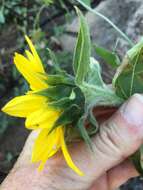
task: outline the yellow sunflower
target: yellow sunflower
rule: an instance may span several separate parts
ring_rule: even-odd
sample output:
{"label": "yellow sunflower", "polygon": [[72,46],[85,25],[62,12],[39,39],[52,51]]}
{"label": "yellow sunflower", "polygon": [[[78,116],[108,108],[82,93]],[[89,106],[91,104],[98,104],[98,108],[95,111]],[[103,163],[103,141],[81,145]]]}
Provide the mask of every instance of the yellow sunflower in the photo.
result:
{"label": "yellow sunflower", "polygon": [[26,40],[30,48],[31,52],[27,50],[25,51],[26,57],[18,53],[15,53],[14,62],[17,68],[30,85],[30,91],[25,95],[16,97],[6,104],[2,109],[2,111],[10,115],[18,117],[22,117],[26,118],[25,126],[29,129],[35,130],[40,129],[40,133],[35,141],[32,154],[32,162],[40,162],[39,169],[42,170],[48,158],[52,156],[60,149],[62,150],[64,156],[67,163],[74,171],[80,175],[84,175],[74,164],[68,152],[66,144],[64,138],[64,126],[60,126],[55,129],[50,133],[49,132],[52,128],[55,122],[58,118],[61,112],[48,107],[48,98],[44,96],[34,93],[40,90],[46,89],[49,87],[38,73],[45,74],[44,68],[35,48],[30,39],[26,36]]}

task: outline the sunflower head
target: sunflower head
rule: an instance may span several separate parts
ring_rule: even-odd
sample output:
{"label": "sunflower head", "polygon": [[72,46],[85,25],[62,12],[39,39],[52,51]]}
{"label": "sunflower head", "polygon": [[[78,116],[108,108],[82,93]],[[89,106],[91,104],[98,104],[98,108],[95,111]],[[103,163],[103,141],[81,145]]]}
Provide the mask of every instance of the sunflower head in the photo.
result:
{"label": "sunflower head", "polygon": [[[30,50],[25,50],[25,56],[15,52],[14,63],[16,67],[29,84],[29,91],[25,95],[16,97],[5,105],[2,110],[8,114],[13,116],[26,118],[25,125],[28,129],[40,131],[39,135],[35,141],[32,154],[32,162],[40,162],[39,170],[43,169],[47,159],[54,155],[59,149],[61,149],[67,163],[74,171],[80,175],[84,175],[73,162],[67,149],[66,143],[76,137],[78,139],[82,137],[91,148],[91,141],[89,137],[90,133],[94,131],[97,123],[92,114],[92,110],[93,104],[91,104],[87,101],[91,98],[90,87],[87,88],[87,81],[92,82],[91,78],[92,70],[90,71],[90,38],[88,27],[86,22],[81,12],[78,11],[80,22],[80,29],[73,59],[73,66],[75,75],[73,76],[60,69],[58,65],[55,63],[55,75],[50,75],[45,72],[42,62],[31,40],[26,35],[25,38],[29,46]],[[92,127],[87,129],[85,126],[85,122],[88,118]],[[54,53],[50,50],[49,52],[54,63],[56,61]],[[88,94],[89,99],[84,95]]]}

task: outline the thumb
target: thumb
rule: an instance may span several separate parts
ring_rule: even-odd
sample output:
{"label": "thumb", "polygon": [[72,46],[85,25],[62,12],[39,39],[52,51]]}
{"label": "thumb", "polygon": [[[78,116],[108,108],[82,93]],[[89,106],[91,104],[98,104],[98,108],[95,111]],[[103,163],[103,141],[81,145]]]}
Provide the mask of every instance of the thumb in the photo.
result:
{"label": "thumb", "polygon": [[138,94],[135,94],[126,102],[121,107],[110,119],[103,123],[100,127],[99,132],[93,139],[94,147],[95,151],[94,164],[94,177],[96,178],[121,162],[131,155],[139,148],[143,141],[143,96]]}

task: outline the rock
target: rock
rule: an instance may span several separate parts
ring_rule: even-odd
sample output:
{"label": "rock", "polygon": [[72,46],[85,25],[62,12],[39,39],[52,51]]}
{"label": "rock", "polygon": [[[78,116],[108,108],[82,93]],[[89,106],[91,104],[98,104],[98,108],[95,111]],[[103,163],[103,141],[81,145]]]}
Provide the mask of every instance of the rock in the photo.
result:
{"label": "rock", "polygon": [[[106,16],[124,32],[129,35],[130,39],[131,39],[135,42],[142,36],[143,22],[143,1],[141,0],[105,0],[100,3],[96,8],[97,11],[105,15]],[[90,12],[89,11],[86,15],[87,20],[89,24],[91,33],[92,41],[94,43],[96,43],[104,47],[106,47],[110,49],[114,49],[116,42],[119,41],[117,49],[118,49],[121,55],[123,55],[129,46],[128,45],[121,37],[117,32],[115,32],[113,28],[101,18]],[[61,43],[64,49],[71,51],[73,50],[75,43],[75,35],[72,36],[71,33],[75,34],[78,30],[78,20],[76,17],[71,24],[66,26],[66,34],[61,37]]]}

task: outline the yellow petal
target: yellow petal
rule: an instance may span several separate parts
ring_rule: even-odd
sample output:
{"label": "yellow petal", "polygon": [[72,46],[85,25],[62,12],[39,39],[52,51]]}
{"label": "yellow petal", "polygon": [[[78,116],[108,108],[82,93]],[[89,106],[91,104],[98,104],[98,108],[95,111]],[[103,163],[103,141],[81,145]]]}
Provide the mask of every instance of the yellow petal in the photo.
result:
{"label": "yellow petal", "polygon": [[[28,60],[33,67],[32,70],[33,68],[35,72],[39,73],[43,73],[44,75],[45,71],[43,69],[39,68],[39,65],[38,65],[36,60],[32,53],[30,51],[26,50],[25,51],[26,56],[27,54],[27,58],[24,59],[27,59],[27,62]],[[29,66],[30,66],[30,65],[29,64]]]}
{"label": "yellow petal", "polygon": [[[31,67],[32,67],[32,69],[34,72],[43,73],[43,71],[41,71],[37,65],[33,56],[28,50],[25,50],[25,52],[28,58],[27,58],[23,56],[26,61],[27,61],[28,65],[26,66]],[[21,54],[21,56],[22,56],[22,55]]]}
{"label": "yellow petal", "polygon": [[47,106],[43,106],[41,109],[37,110],[29,115],[26,120],[25,124],[27,128],[31,129],[44,128],[51,129],[53,125],[58,118],[59,116],[59,112],[53,110],[48,108]]}
{"label": "yellow petal", "polygon": [[60,145],[59,141],[60,143],[60,136],[59,136],[60,134],[58,130],[57,129],[52,132],[49,135],[49,130],[45,129],[43,129],[40,133],[38,137],[35,142],[32,153],[32,162],[38,162],[40,161],[45,163],[49,157],[50,157],[58,151]]}
{"label": "yellow petal", "polygon": [[14,57],[14,62],[16,66],[19,71],[29,83],[32,90],[39,90],[47,88],[47,85],[41,77],[40,79],[40,75],[36,74],[37,70],[33,63],[29,61],[23,56],[20,54],[16,53]]}
{"label": "yellow petal", "polygon": [[34,57],[33,56],[31,52],[27,50],[25,50],[25,54],[26,54],[29,61],[33,62]]}
{"label": "yellow petal", "polygon": [[16,97],[7,103],[2,109],[3,112],[5,112],[10,115],[20,117],[26,117],[33,112],[38,109],[39,109],[45,105],[47,100],[45,97],[37,95],[31,94],[27,94],[29,95],[25,95]]}
{"label": "yellow petal", "polygon": [[29,46],[35,60],[35,62],[39,68],[39,70],[43,72],[44,74],[44,69],[42,65],[42,63],[39,56],[38,55],[36,50],[32,42],[28,37],[29,36],[25,36],[25,38]]}
{"label": "yellow petal", "polygon": [[61,127],[61,145],[62,151],[66,161],[70,168],[74,170],[78,175],[83,176],[84,175],[82,171],[80,171],[80,170],[73,162],[70,155],[69,154],[68,149],[67,151],[67,147],[65,143],[64,136],[64,131]]}

